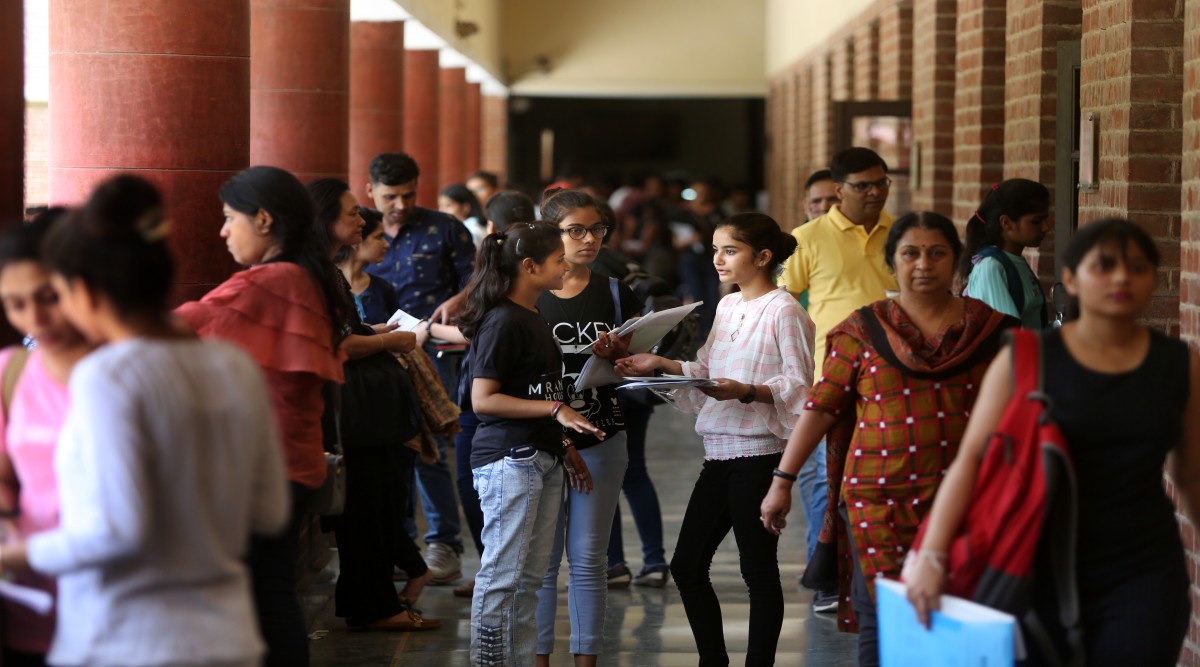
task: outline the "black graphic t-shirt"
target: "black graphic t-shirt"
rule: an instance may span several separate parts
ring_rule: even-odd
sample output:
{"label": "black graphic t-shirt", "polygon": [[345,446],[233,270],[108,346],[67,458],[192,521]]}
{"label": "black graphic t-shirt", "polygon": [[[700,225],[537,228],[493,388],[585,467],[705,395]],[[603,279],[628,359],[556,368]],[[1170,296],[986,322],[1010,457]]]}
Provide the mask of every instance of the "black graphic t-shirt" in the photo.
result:
{"label": "black graphic t-shirt", "polygon": [[[580,394],[573,389],[576,378],[591,355],[585,352],[598,340],[598,333],[617,329],[617,321],[609,279],[593,272],[589,284],[578,295],[563,300],[548,292],[538,299],[538,308],[564,352],[564,389],[569,397],[568,404],[592,423],[609,437],[624,430],[625,424],[615,385],[585,390]],[[621,323],[630,318],[640,310],[640,304],[630,288],[622,283],[617,283],[622,312]],[[591,435],[580,434],[571,430],[568,434],[579,450],[599,444],[600,440]]]}
{"label": "black graphic t-shirt", "polygon": [[[471,378],[487,378],[500,382],[500,392],[521,399],[556,401],[564,401],[562,372],[563,364],[560,349],[541,315],[506,299],[487,313],[477,331],[471,347]],[[513,447],[531,445],[560,457],[562,450],[562,428],[549,415],[550,409],[548,405],[545,418],[529,419],[509,419],[477,412],[481,423],[472,441],[471,467],[475,468],[497,461],[506,456]]]}

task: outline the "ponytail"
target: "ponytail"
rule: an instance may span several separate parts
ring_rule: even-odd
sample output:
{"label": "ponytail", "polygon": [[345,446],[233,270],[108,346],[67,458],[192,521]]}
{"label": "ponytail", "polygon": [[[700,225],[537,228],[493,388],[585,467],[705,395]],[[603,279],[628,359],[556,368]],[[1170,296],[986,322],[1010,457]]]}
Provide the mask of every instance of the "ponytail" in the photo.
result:
{"label": "ponytail", "polygon": [[506,298],[515,282],[523,260],[530,259],[537,263],[541,263],[562,244],[560,231],[556,226],[541,222],[531,223],[517,223],[510,226],[508,230],[491,234],[484,238],[477,253],[474,271],[466,289],[467,295],[464,309],[456,323],[464,336],[469,339],[473,338],[487,313]]}
{"label": "ponytail", "polygon": [[964,286],[974,266],[974,259],[983,247],[991,245],[1003,249],[1003,237],[1000,217],[1005,216],[1014,221],[1030,214],[1045,210],[1049,205],[1049,191],[1044,185],[1028,179],[1014,178],[993,185],[981,204],[966,224],[966,241],[960,267]]}

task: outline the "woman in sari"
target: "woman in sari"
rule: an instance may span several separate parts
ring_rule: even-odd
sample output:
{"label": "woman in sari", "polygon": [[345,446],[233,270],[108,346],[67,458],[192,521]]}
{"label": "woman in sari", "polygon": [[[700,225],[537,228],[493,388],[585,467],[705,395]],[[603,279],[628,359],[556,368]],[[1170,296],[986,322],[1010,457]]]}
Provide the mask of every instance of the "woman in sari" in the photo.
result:
{"label": "woman in sari", "polygon": [[817,552],[806,573],[806,584],[831,583],[835,575],[841,589],[839,615],[839,630],[859,632],[859,665],[879,665],[873,582],[876,576],[898,577],[907,551],[945,473],[955,456],[984,372],[1000,346],[1002,331],[1018,322],[975,299],[954,297],[951,290],[962,246],[953,223],[937,213],[925,212],[908,214],[895,222],[886,242],[886,260],[897,276],[900,296],[861,308],[830,332],[822,378],[814,385],[761,507],[763,526],[778,535],[786,525],[792,485],[800,468],[826,433],[830,500]]}

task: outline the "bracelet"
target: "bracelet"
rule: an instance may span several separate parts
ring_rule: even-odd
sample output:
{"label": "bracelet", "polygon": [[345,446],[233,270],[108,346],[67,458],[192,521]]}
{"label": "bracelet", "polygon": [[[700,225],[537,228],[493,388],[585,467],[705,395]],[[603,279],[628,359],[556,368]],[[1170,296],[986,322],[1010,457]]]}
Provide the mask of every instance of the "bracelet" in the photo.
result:
{"label": "bracelet", "polygon": [[426,321],[425,331],[428,336],[432,336],[431,329],[433,325],[433,321],[431,317],[430,319]]}
{"label": "bracelet", "polygon": [[563,403],[559,401],[554,401],[550,414],[550,416],[552,419],[556,418],[558,413],[561,409],[563,407]]}
{"label": "bracelet", "polygon": [[775,468],[772,473],[773,476],[781,478],[791,482],[795,482],[799,479],[797,475],[788,473],[778,468]]}
{"label": "bracelet", "polygon": [[564,451],[574,448],[573,441],[569,438],[564,436],[561,443]]}

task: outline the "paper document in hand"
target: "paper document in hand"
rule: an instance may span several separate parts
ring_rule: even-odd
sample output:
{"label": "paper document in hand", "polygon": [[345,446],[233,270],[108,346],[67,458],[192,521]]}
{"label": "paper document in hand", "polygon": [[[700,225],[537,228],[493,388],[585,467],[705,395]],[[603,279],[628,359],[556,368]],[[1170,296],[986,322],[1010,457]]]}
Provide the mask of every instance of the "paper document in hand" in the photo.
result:
{"label": "paper document in hand", "polygon": [[398,325],[398,330],[403,331],[416,332],[420,323],[419,319],[399,309],[388,319],[387,324],[392,325]]}
{"label": "paper document in hand", "polygon": [[906,597],[906,588],[903,583],[879,578],[875,580],[878,606],[879,648],[882,667],[1000,667],[1014,665],[1015,620],[1012,616],[970,601],[946,595],[941,596],[941,610],[933,613],[931,626],[928,630],[918,622],[914,608]]}
{"label": "paper document in hand", "polygon": [[578,393],[586,389],[591,389],[620,383],[626,379],[616,373],[614,365],[612,361],[592,355],[588,358],[577,377],[573,389]]}
{"label": "paper document in hand", "polygon": [[689,387],[702,387],[717,386],[716,382],[707,378],[696,378],[685,376],[678,376],[667,375],[663,376],[638,378],[627,378],[628,383],[623,385],[618,389],[645,388],[669,389]]}
{"label": "paper document in hand", "polygon": [[703,304],[703,300],[690,304],[665,310],[653,312],[627,322],[615,332],[619,337],[632,332],[633,336],[628,347],[629,354],[635,354],[649,352],[656,343],[664,337],[690,313],[696,308]]}
{"label": "paper document in hand", "polygon": [[24,606],[44,616],[49,614],[53,607],[53,598],[50,593],[39,589],[21,585],[8,580],[0,579],[0,597],[8,599]]}

